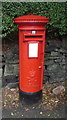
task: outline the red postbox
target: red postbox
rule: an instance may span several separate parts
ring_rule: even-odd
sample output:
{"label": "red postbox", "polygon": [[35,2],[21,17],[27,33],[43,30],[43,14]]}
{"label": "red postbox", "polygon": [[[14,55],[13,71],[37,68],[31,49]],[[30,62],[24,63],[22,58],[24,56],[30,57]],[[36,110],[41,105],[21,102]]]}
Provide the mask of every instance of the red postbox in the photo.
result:
{"label": "red postbox", "polygon": [[42,91],[43,79],[44,57],[45,41],[46,27],[45,29],[44,25],[49,22],[49,18],[43,17],[44,16],[32,15],[25,15],[27,16],[23,16],[15,18],[14,21],[18,26],[19,32],[19,56],[20,72],[20,91],[25,94],[32,95],[38,93]]}

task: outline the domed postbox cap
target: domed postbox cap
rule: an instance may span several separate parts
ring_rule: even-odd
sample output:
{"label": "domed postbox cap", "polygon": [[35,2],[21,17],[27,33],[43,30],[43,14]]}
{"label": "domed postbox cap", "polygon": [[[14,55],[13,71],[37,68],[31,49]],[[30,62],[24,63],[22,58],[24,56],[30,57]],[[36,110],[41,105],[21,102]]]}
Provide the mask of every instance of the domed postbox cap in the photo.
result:
{"label": "domed postbox cap", "polygon": [[14,22],[16,22],[19,26],[22,22],[22,24],[25,23],[39,23],[43,24],[41,23],[45,24],[49,22],[49,18],[43,17],[44,16],[34,15],[26,15],[24,16],[19,16],[21,17],[14,18]]}

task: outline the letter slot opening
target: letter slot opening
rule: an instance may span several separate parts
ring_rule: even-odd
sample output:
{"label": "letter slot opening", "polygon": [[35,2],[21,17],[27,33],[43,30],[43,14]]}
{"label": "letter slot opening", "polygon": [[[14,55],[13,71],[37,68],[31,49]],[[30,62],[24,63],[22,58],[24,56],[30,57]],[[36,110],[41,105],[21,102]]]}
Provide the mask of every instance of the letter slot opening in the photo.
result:
{"label": "letter slot opening", "polygon": [[39,35],[38,33],[37,35],[33,34],[35,35],[29,34],[30,35],[26,34],[24,36],[24,41],[28,40],[26,41],[33,40],[38,40],[42,41],[43,39],[43,35]]}
{"label": "letter slot opening", "polygon": [[33,38],[31,39],[36,38],[42,38],[42,35],[35,35],[37,36],[31,35],[33,36],[28,35],[24,37],[27,38]]}

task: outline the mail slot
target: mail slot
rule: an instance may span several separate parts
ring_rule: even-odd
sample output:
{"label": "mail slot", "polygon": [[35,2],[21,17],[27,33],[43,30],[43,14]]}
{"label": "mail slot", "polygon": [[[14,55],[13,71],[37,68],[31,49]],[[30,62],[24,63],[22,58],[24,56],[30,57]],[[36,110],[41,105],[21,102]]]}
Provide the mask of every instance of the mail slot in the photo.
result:
{"label": "mail slot", "polygon": [[28,39],[32,38],[32,39],[36,38],[34,39],[38,38],[40,38],[38,39],[42,38],[42,35],[35,35],[37,36],[31,35],[26,35],[25,38],[30,38]]}
{"label": "mail slot", "polygon": [[24,34],[24,41],[28,41],[32,40],[30,41],[34,40],[37,41],[35,40],[42,41],[44,36],[43,34],[33,34],[35,35],[29,34]]}
{"label": "mail slot", "polygon": [[39,39],[42,39],[42,35],[25,35],[25,38],[28,39],[37,39],[35,38]]}
{"label": "mail slot", "polygon": [[27,16],[22,16],[14,19],[15,23],[18,24],[19,34],[19,63],[20,69],[19,74],[20,72],[20,79],[19,86],[21,95],[25,94],[26,95],[36,95],[41,93],[42,92],[43,80],[44,63],[44,56],[45,42],[46,38],[45,40],[46,28],[44,26],[49,22],[49,18],[43,17],[44,16],[32,15],[25,15]]}

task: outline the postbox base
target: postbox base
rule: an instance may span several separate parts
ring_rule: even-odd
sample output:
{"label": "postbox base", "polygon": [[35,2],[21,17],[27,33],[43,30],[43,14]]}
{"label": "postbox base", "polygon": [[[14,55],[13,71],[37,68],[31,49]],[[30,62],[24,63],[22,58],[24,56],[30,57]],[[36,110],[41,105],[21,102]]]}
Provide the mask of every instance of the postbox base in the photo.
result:
{"label": "postbox base", "polygon": [[42,96],[42,90],[39,91],[34,93],[30,93],[24,92],[20,90],[19,91],[19,96],[20,100],[25,102],[29,104],[35,103],[41,100]]}

